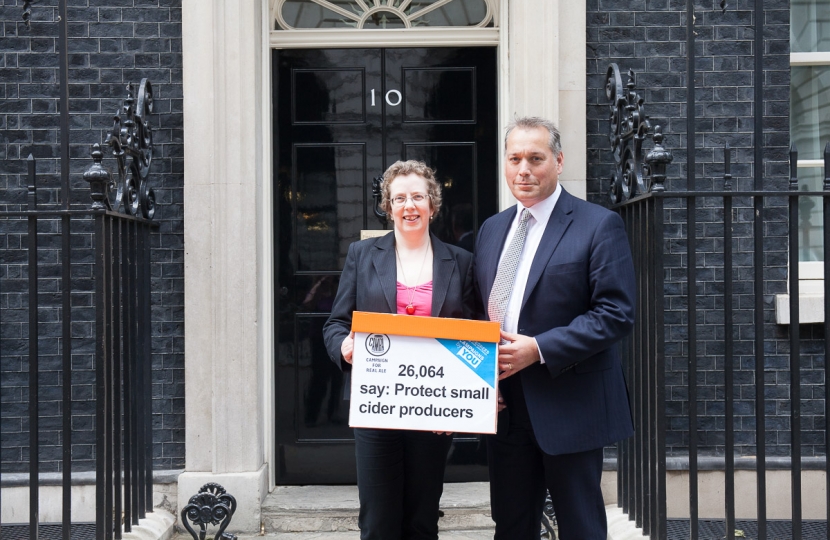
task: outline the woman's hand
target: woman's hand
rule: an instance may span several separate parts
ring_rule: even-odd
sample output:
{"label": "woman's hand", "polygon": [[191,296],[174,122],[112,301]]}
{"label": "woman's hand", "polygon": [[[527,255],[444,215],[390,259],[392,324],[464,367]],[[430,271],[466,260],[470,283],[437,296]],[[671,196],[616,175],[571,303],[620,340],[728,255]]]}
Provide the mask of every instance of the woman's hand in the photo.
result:
{"label": "woman's hand", "polygon": [[349,336],[344,339],[341,345],[341,354],[344,359],[347,363],[352,364],[353,353],[354,349],[354,332],[350,332]]}

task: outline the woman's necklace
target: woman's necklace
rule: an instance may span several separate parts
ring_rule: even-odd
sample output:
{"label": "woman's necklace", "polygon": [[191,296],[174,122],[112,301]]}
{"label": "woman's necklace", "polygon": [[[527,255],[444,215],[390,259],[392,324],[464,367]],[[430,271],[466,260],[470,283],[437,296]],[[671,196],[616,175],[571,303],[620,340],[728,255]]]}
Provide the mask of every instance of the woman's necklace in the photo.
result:
{"label": "woman's necklace", "polygon": [[415,313],[414,300],[415,293],[417,289],[425,262],[430,248],[430,242],[428,238],[428,241],[420,269],[416,281],[416,285],[411,288],[407,286],[409,282],[405,276],[404,267],[396,245],[395,250],[401,269],[401,273],[405,282],[404,284],[408,292],[409,298],[409,302],[405,309],[407,314],[412,315]]}

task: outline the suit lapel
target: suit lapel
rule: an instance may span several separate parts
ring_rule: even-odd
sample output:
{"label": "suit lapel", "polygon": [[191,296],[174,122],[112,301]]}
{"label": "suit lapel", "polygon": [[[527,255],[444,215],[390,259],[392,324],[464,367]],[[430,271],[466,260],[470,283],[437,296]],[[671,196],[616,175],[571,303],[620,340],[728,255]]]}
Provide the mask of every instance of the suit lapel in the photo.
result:
{"label": "suit lapel", "polygon": [[456,264],[447,246],[432,235],[431,236],[433,251],[433,287],[431,313],[432,316],[439,316],[445,300],[452,276],[456,268]]}
{"label": "suit lapel", "polygon": [[390,232],[377,240],[372,251],[372,262],[379,279],[385,297],[388,305],[389,313],[397,313],[397,275],[394,245],[394,232]]}
{"label": "suit lapel", "polygon": [[534,288],[567,229],[573,220],[572,215],[573,205],[572,196],[563,190],[549,219],[533,260],[522,299],[522,310]]}
{"label": "suit lapel", "polygon": [[486,308],[491,289],[497,273],[499,259],[503,248],[507,240],[507,234],[511,224],[516,215],[516,207],[514,204],[513,208],[503,211],[492,218],[492,231],[485,237],[480,237],[480,241],[477,247],[476,263],[481,265],[481,273],[482,279],[479,285],[483,303]]}

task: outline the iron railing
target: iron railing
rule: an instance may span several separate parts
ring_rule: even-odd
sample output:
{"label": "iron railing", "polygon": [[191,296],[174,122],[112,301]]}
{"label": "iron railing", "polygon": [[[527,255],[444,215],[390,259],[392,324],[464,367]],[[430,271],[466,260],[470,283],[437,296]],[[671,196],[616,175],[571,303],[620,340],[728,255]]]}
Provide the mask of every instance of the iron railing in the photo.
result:
{"label": "iron railing", "polygon": [[[730,145],[724,146],[722,191],[665,191],[666,166],[673,158],[663,147],[659,125],[652,130],[630,72],[625,88],[616,64],[610,64],[606,87],[611,109],[611,138],[616,164],[609,191],[615,208],[625,220],[637,273],[638,291],[636,329],[623,348],[636,435],[620,444],[618,467],[618,501],[645,533],[658,539],[668,538],[667,491],[666,335],[665,314],[678,309],[669,307],[665,297],[666,286],[676,288],[675,296],[685,297],[685,331],[671,337],[672,342],[680,342],[686,358],[689,501],[688,538],[700,538],[698,434],[702,427],[698,419],[699,361],[698,270],[722,272],[722,276],[708,281],[719,283],[723,303],[717,308],[720,330],[706,340],[717,343],[717,356],[723,362],[723,442],[712,457],[724,468],[724,529],[727,540],[736,537],[736,489],[735,394],[735,360],[751,355],[754,368],[754,444],[749,445],[755,456],[741,458],[741,467],[756,469],[756,493],[757,539],[768,538],[767,488],[765,355],[783,339],[767,333],[772,309],[765,299],[769,283],[783,279],[766,268],[769,246],[765,246],[764,229],[776,224],[786,226],[787,233],[779,239],[786,244],[786,278],[788,297],[788,323],[789,389],[789,460],[774,459],[769,462],[790,469],[792,518],[785,528],[790,539],[803,539],[802,498],[802,421],[799,250],[802,243],[799,210],[823,201],[823,261],[830,261],[830,143],[825,147],[823,191],[799,191],[797,172],[798,151],[791,147],[789,191],[766,191],[762,189],[763,154],[755,151],[756,190],[733,192]],[[752,311],[752,351],[736,353],[736,310],[740,310],[744,327],[747,313]],[[825,359],[830,357],[830,302],[824,301],[823,351]],[[669,280],[665,258],[674,255],[685,244],[685,262],[675,262]],[[694,186],[694,142],[687,149],[688,184]],[[710,227],[698,238],[698,214],[704,215],[721,233]],[[830,385],[824,372],[824,418],[830,413]],[[830,265],[824,264],[823,298],[830,298]],[[653,136],[654,148],[643,159],[643,141]],[[715,250],[720,262],[713,265],[702,259]],[[811,465],[826,468],[826,456],[811,459]],[[824,428],[824,448],[830,448],[830,430]],[[830,538],[825,520],[820,537]],[[760,141],[761,123],[756,122],[756,141]],[[752,306],[741,305],[751,295]],[[708,247],[703,254],[699,246],[705,241]],[[666,226],[672,227],[671,239],[666,233]],[[693,128],[687,140],[695,141]],[[825,503],[830,516],[830,496]],[[736,216],[743,216],[742,223],[735,223]],[[740,286],[740,299],[734,290]]]}
{"label": "iron railing", "polygon": [[[830,143],[824,153],[825,168],[823,192],[799,191],[796,173],[797,152],[792,149],[790,191],[730,191],[729,158],[725,158],[724,191],[647,192],[616,206],[627,226],[637,272],[638,286],[637,320],[634,334],[622,349],[631,393],[636,435],[620,445],[618,494],[621,507],[653,538],[667,538],[666,487],[667,460],[666,455],[666,329],[663,318],[667,308],[664,296],[666,237],[664,230],[666,210],[670,208],[684,221],[673,223],[674,230],[686,233],[671,238],[672,244],[685,246],[686,317],[685,323],[688,395],[688,443],[690,538],[699,539],[699,458],[697,435],[702,428],[697,413],[699,382],[698,320],[698,270],[704,267],[697,234],[700,209],[723,215],[722,240],[723,274],[722,332],[717,339],[722,346],[723,370],[723,454],[718,458],[724,469],[724,529],[728,539],[734,538],[736,528],[735,471],[736,467],[735,416],[736,325],[735,312],[738,303],[734,285],[748,280],[746,274],[736,278],[736,258],[741,255],[734,245],[734,200],[752,200],[752,209],[764,224],[768,210],[787,209],[788,262],[790,457],[792,518],[791,539],[801,539],[803,530],[802,507],[802,371],[799,280],[799,206],[803,201],[821,199],[823,211],[823,259],[830,262]],[[751,264],[754,274],[754,324],[755,458],[739,458],[743,468],[755,468],[757,486],[757,539],[767,539],[766,475],[770,463],[780,468],[779,460],[768,459],[765,450],[766,433],[765,354],[780,339],[766,332],[770,310],[764,299],[765,257],[764,235],[752,237]],[[824,377],[824,418],[830,413],[830,384]],[[830,298],[830,265],[824,264],[824,299]],[[824,336],[830,335],[830,302],[824,301]],[[824,338],[824,358],[830,357],[830,340]],[[824,448],[830,448],[830,430],[824,429]],[[744,297],[750,287],[743,285]],[[830,496],[825,504],[830,509]]]}
{"label": "iron railing", "polygon": [[[26,204],[16,200],[0,201],[0,226],[4,227],[3,262],[13,261],[20,274],[0,273],[0,294],[21,299],[28,316],[26,350],[19,350],[20,341],[0,340],[0,357],[19,357],[28,372],[26,413],[20,424],[28,429],[28,463],[6,463],[28,472],[29,504],[28,539],[58,535],[64,540],[89,537],[97,540],[119,538],[153,509],[152,483],[150,238],[154,229],[155,196],[148,183],[153,153],[152,131],[148,119],[153,107],[152,85],[145,78],[136,90],[129,84],[122,111],[116,111],[113,128],[105,142],[118,163],[116,180],[102,165],[104,155],[97,143],[93,148],[93,164],[83,176],[91,186],[92,207],[70,205],[70,127],[68,69],[67,0],[58,0],[60,184],[58,189],[39,189],[35,159],[29,155]],[[94,470],[96,492],[94,534],[90,524],[72,522],[72,481],[88,475]],[[41,472],[43,463],[61,471],[61,525],[41,523],[40,486],[52,482],[55,473]],[[94,414],[94,452],[79,451],[73,456],[73,444],[85,435],[73,422],[85,422],[84,414]],[[59,357],[60,385],[49,379],[48,396],[39,393],[44,385],[40,364]],[[89,358],[94,370],[94,393],[85,399],[86,388],[73,379],[89,369],[72,363]],[[48,418],[51,437],[55,417],[60,418],[59,443],[52,437],[45,441],[42,421]],[[21,524],[0,523],[0,536],[15,536]],[[23,3],[23,21],[30,27],[31,0]],[[22,399],[0,415],[21,414]],[[54,407],[54,388],[60,386],[60,408]],[[51,451],[60,446],[60,463],[55,465]],[[20,476],[0,473],[0,483],[6,486],[6,476]],[[9,308],[0,318],[18,315]],[[37,201],[43,190],[48,194],[47,201]],[[9,244],[8,238],[19,238],[19,244]],[[50,416],[40,409],[47,404]],[[13,188],[4,194],[14,198]]]}
{"label": "iron railing", "polygon": [[[830,538],[827,522],[809,523],[803,519],[802,474],[806,468],[826,470],[830,435],[825,423],[830,414],[830,381],[827,377],[826,359],[830,357],[830,266],[823,264],[824,323],[811,339],[812,354],[820,365],[809,367],[823,382],[813,385],[810,406],[823,402],[823,412],[809,411],[824,427],[812,427],[812,435],[823,430],[823,438],[810,458],[802,457],[803,414],[802,391],[803,359],[799,291],[800,206],[820,203],[823,213],[823,246],[819,258],[830,262],[830,144],[825,150],[824,183],[817,191],[798,191],[797,151],[791,148],[789,189],[768,191],[764,138],[765,74],[764,3],[758,1],[748,7],[752,16],[752,148],[741,161],[751,161],[751,190],[733,191],[729,145],[723,149],[723,179],[710,191],[698,191],[696,93],[698,34],[694,1],[686,1],[686,119],[685,148],[686,192],[664,190],[665,163],[672,160],[656,139],[650,158],[643,158],[643,142],[653,132],[641,98],[635,93],[633,72],[624,86],[616,65],[609,66],[606,89],[610,101],[611,143],[616,164],[610,191],[613,206],[625,219],[637,271],[638,313],[634,333],[623,347],[636,433],[618,447],[618,501],[626,513],[652,538],[708,538],[713,525],[700,517],[700,465],[723,470],[723,517],[717,525],[718,537],[735,538],[738,525],[751,527],[753,538]],[[667,515],[667,463],[688,468],[688,520],[682,533],[670,532],[672,521]],[[773,468],[790,470],[792,518],[783,523],[768,519],[767,471]],[[781,388],[786,388],[788,445],[777,444],[777,453],[788,446],[789,456],[767,455],[768,405]],[[736,517],[736,468],[755,470],[755,517],[749,521]],[[784,387],[767,383],[767,361],[786,355],[786,365],[773,368],[789,375]],[[679,372],[685,377],[685,397],[666,396],[666,375]],[[697,407],[704,391],[716,390],[717,413],[703,419]],[[736,399],[742,417],[751,419],[751,436],[736,442]],[[772,306],[773,295],[785,285],[789,296],[786,306]],[[669,433],[678,441],[677,431],[684,431],[689,440],[671,446],[666,440]],[[787,308],[790,319],[774,324],[774,310]],[[717,382],[697,380],[706,373],[717,374]],[[772,230],[779,245],[773,247],[765,237]],[[738,387],[749,388],[750,397],[735,394]],[[830,516],[830,486],[828,482],[825,505]],[[717,435],[704,445],[698,440],[709,433]],[[713,314],[716,322],[699,320]],[[667,411],[667,404],[684,404]],[[719,2],[724,14],[729,5]],[[783,262],[767,263],[779,256]]]}
{"label": "iron railing", "polygon": [[[73,476],[79,467],[73,465],[73,418],[73,407],[77,408],[77,385],[73,385],[73,359],[93,348],[95,379],[95,431],[96,539],[121,538],[122,519],[126,532],[152,509],[152,467],[150,297],[150,235],[157,225],[143,217],[119,213],[106,208],[78,210],[39,205],[35,159],[30,156],[28,163],[28,201],[26,209],[0,212],[6,232],[17,229],[16,222],[26,223],[25,244],[18,248],[26,253],[26,292],[24,304],[28,304],[27,360],[28,364],[28,430],[29,538],[38,539],[40,523],[39,493],[43,478],[40,472],[42,403],[39,365],[44,360],[38,345],[58,336],[45,329],[43,315],[48,310],[59,311],[61,374],[61,432],[62,539],[75,538],[71,513]],[[72,314],[85,309],[71,304],[86,296],[92,296],[93,320],[72,321]],[[60,267],[60,290],[44,290],[40,268],[47,268],[53,274],[55,265]],[[94,287],[91,291],[75,284],[91,265]],[[72,325],[94,323],[92,339],[84,339]],[[8,278],[0,280],[0,293],[20,289]],[[90,237],[91,245],[72,247],[72,235]],[[59,261],[44,262],[45,248],[60,254]],[[0,522],[0,531],[12,524]],[[4,353],[0,339],[0,356]]]}

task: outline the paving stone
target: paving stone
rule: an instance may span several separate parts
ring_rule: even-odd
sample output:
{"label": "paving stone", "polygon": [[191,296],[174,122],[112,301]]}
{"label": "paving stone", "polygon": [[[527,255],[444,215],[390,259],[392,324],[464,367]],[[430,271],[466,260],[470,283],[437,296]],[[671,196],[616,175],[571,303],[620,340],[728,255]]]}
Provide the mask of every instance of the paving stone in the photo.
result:
{"label": "paving stone", "polygon": [[[312,533],[358,531],[357,518],[359,504],[356,486],[279,486],[267,497],[262,506],[262,517],[266,533],[288,533],[293,532]],[[489,504],[489,484],[485,483],[445,484],[440,507],[444,514],[438,524],[444,531],[483,530],[492,528]]]}

